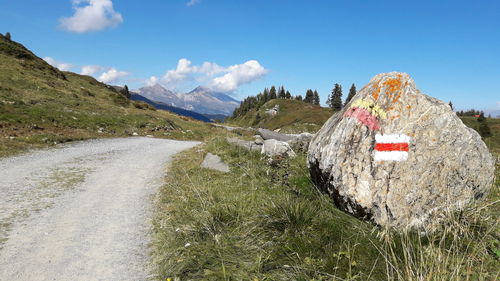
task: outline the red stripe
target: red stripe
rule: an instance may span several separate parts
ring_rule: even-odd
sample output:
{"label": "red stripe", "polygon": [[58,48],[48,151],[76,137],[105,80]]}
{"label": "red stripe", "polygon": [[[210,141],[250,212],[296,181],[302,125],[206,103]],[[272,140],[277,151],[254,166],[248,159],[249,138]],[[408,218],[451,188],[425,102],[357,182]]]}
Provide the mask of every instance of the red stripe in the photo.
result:
{"label": "red stripe", "polygon": [[376,143],[375,150],[380,151],[407,151],[409,150],[408,143]]}

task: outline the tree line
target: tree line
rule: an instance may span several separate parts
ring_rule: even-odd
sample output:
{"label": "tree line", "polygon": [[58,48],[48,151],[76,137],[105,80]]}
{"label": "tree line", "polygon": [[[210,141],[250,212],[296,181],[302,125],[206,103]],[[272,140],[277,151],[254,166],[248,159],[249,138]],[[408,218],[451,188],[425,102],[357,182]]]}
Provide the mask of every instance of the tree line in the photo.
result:
{"label": "tree line", "polygon": [[345,101],[343,103],[342,100],[342,85],[335,83],[331,93],[328,97],[327,100],[327,104],[332,110],[337,111],[341,110],[341,109],[349,103],[356,94],[357,92],[355,84],[353,83],[349,91],[349,93]]}
{"label": "tree line", "polygon": [[267,102],[274,99],[285,99],[302,101],[308,103],[316,105],[320,105],[320,98],[318,93],[316,90],[308,89],[304,97],[300,95],[293,96],[284,86],[279,87],[277,90],[275,86],[270,87],[272,88],[266,88],[261,92],[255,96],[248,96],[241,102],[239,107],[234,110],[233,115],[234,118],[245,115],[248,112],[252,110],[258,110],[263,105]]}

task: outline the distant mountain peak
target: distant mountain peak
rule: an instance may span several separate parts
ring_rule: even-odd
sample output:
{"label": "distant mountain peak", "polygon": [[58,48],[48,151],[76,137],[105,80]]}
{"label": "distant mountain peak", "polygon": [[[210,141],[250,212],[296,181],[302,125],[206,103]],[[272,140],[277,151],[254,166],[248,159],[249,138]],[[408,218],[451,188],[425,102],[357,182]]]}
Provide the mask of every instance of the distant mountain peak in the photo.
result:
{"label": "distant mountain peak", "polygon": [[176,94],[160,85],[157,84],[152,86],[140,88],[139,93],[143,96],[154,101],[166,103],[166,104],[197,112],[203,114],[214,114],[231,115],[234,109],[239,106],[239,101],[224,93],[219,93],[200,85],[188,93],[184,94]]}

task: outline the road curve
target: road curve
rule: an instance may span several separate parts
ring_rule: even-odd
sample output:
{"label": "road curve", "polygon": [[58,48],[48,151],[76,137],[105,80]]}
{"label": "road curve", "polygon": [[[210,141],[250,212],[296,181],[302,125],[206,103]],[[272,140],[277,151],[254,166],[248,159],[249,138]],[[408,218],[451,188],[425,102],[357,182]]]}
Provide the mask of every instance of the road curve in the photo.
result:
{"label": "road curve", "polygon": [[117,280],[148,280],[152,277],[148,265],[148,249],[150,226],[150,209],[153,195],[162,184],[166,165],[172,155],[199,143],[149,138],[134,137],[117,139],[93,140],[65,145],[55,149],[40,151],[16,157],[0,159],[0,281],[17,280],[60,280],[64,281]]}

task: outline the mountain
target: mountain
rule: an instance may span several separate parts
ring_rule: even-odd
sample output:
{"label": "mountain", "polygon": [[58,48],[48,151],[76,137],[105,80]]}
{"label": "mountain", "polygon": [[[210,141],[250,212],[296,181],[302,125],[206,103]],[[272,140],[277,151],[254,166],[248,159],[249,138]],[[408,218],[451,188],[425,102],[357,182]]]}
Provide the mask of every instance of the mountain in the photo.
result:
{"label": "mountain", "polygon": [[151,105],[158,109],[162,110],[166,110],[177,114],[180,115],[192,118],[200,121],[207,122],[213,122],[210,117],[201,114],[196,112],[176,107],[165,104],[160,102],[156,102],[149,99],[143,96],[133,92],[131,92],[131,96],[130,99],[136,101],[141,101]]}
{"label": "mountain", "polygon": [[157,110],[137,101],[131,101],[114,88],[98,81],[92,77],[61,71],[53,67],[22,45],[0,34],[0,157],[29,149],[48,146],[67,141],[103,137],[121,137],[136,133],[140,135],[153,135],[159,137],[201,139],[213,129],[208,124],[181,117],[168,111]]}
{"label": "mountain", "polygon": [[138,94],[153,101],[158,102],[203,114],[219,115],[223,115],[227,116],[231,115],[235,108],[239,106],[240,102],[226,94],[212,91],[209,89],[200,86],[188,93],[175,93],[165,88],[158,84],[155,85],[141,88],[137,90]]}

